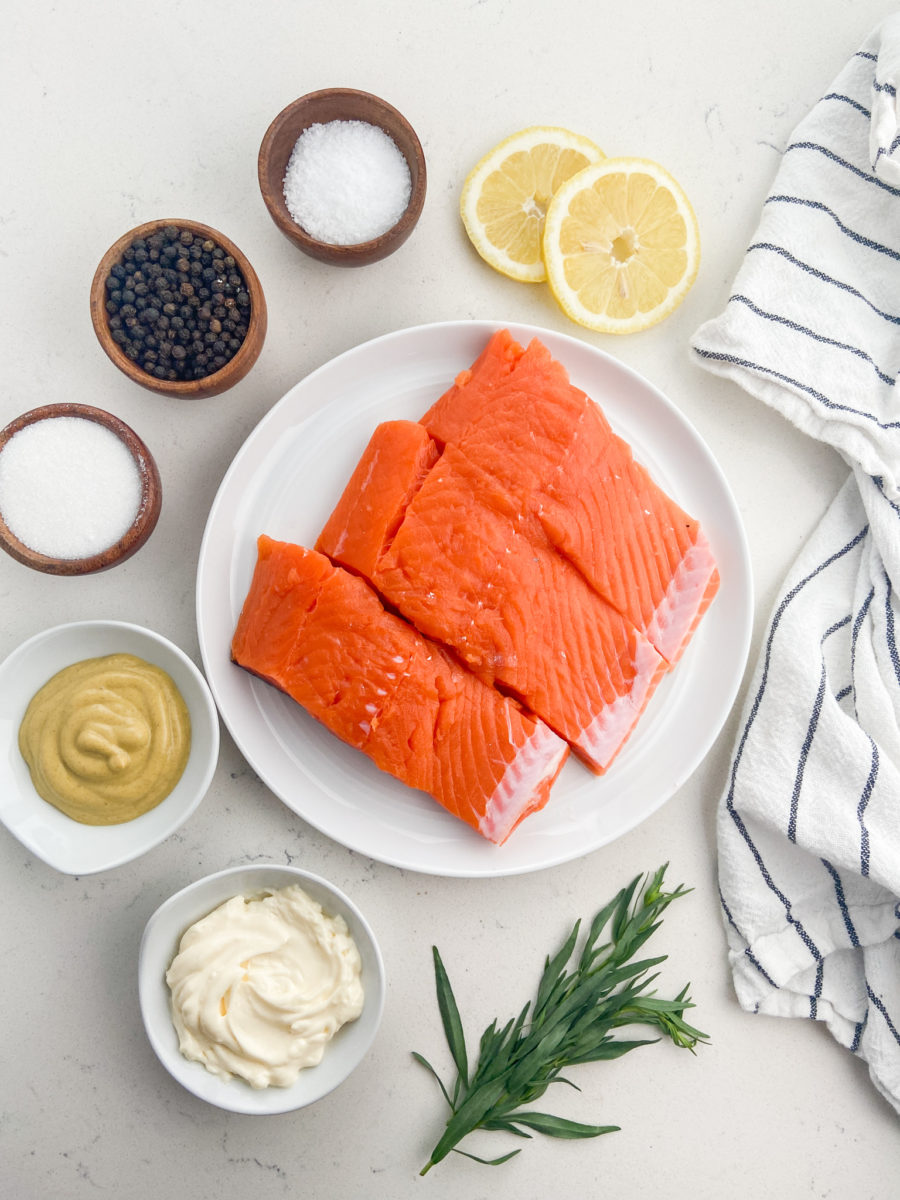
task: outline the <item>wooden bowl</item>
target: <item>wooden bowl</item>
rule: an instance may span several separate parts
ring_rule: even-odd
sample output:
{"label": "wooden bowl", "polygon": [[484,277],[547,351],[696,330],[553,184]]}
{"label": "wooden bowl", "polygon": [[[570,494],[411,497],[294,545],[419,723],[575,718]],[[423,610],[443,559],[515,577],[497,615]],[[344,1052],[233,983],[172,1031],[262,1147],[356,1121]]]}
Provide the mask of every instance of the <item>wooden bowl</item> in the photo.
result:
{"label": "wooden bowl", "polygon": [[0,511],[0,547],[20,563],[44,573],[67,576],[84,575],[106,570],[129,558],[144,545],[155,527],[161,510],[162,495],[161,482],[157,466],[147,446],[128,425],[104,410],[77,403],[57,403],[36,408],[21,415],[0,431],[0,457],[11,438],[25,427],[42,420],[63,417],[76,417],[91,420],[111,430],[126,446],[133,458],[139,475],[141,489],[138,510],[132,523],[118,541],[96,554],[82,558],[57,558],[34,550],[19,539],[8,526]]}
{"label": "wooden bowl", "polygon": [[[245,377],[258,358],[264,342],[267,326],[267,308],[261,284],[250,262],[237,246],[217,230],[195,221],[172,218],[155,220],[139,225],[118,239],[103,256],[96,270],[90,290],[90,311],[95,332],[102,348],[113,363],[134,382],[160,395],[191,399],[214,396],[226,391]],[[250,297],[250,317],[248,331],[239,350],[221,369],[197,380],[173,381],[156,378],[130,359],[113,339],[106,307],[106,281],[111,271],[134,241],[151,236],[169,226],[188,230],[211,240],[232,256],[246,284]]]}
{"label": "wooden bowl", "polygon": [[[309,256],[332,265],[347,266],[367,265],[387,257],[407,240],[421,213],[426,193],[426,163],[421,145],[413,128],[400,112],[384,100],[367,92],[343,88],[333,88],[310,93],[292,102],[275,117],[264,136],[258,155],[258,175],[261,192],[272,219],[284,235]],[[287,166],[297,140],[310,125],[337,121],[357,120],[380,127],[394,142],[405,157],[410,170],[411,190],[409,204],[397,224],[380,236],[369,241],[350,245],[331,244],[314,239],[293,219],[286,204],[283,187]]]}

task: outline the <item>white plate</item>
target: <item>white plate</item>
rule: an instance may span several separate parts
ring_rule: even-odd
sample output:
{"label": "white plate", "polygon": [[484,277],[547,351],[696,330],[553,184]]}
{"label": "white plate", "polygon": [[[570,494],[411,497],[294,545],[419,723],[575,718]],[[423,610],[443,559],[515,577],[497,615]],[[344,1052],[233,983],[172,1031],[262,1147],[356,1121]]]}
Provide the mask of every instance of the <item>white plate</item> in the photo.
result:
{"label": "white plate", "polygon": [[533,871],[576,858],[621,836],[657,810],[687,779],[709,750],[733,703],[746,662],[752,623],[752,583],[746,539],[730,489],[709,450],[680,412],[658,390],[622,364],[581,341],[548,330],[513,324],[504,326],[522,343],[537,335],[569,371],[573,383],[593,397],[659,483],[705,527],[722,576],[720,591],[677,669],[662,682],[634,734],[605,777],[594,777],[573,759],[567,763],[544,810],[528,818],[502,848],[488,843],[421,793],[402,786],[319,726],[294,702],[230,662],[230,642],[253,571],[259,533],[312,546],[376,425],[384,419],[417,419],[474,359],[499,325],[488,322],[451,322],[411,328],[367,342],[331,361],[301,381],[276,404],[248,438],[226,474],[213,505],[200,552],[197,592],[199,640],[207,677],[225,723],[246,759],[271,790],[306,821],[337,841],[374,859],[416,871],[449,876],[495,876]]}
{"label": "white plate", "polygon": [[[219,727],[215,704],[201,672],[182,650],[158,633],[130,623],[106,620],[73,622],[46,630],[23,642],[0,666],[0,820],[29,850],[58,871],[81,876],[121,866],[153,848],[179,828],[196,809],[209,787],[219,756]],[[188,706],[191,720],[191,749],[187,767],[172,792],[154,808],[131,821],[109,826],[89,826],[73,820],[38,796],[18,747],[18,730],[30,700],[43,684],[61,669],[81,660],[113,653],[130,653],[158,666],[170,675]]]}
{"label": "white plate", "polygon": [[[371,927],[353,902],[333,884],[300,868],[269,864],[252,864],[224,870],[192,883],[165,901],[149,919],[141,941],[139,963],[139,1000],[146,1033],[155,1053],[174,1079],[199,1098],[226,1110],[247,1114],[264,1115],[292,1111],[316,1102],[341,1084],[365,1058],[379,1029],[385,998],[385,972],[381,952]],[[298,884],[331,915],[343,916],[360,953],[365,999],[361,1017],[341,1028],[318,1065],[303,1071],[290,1086],[255,1089],[237,1077],[226,1081],[210,1073],[203,1064],[183,1058],[171,1016],[170,991],[164,977],[187,928],[234,895],[255,895]]]}

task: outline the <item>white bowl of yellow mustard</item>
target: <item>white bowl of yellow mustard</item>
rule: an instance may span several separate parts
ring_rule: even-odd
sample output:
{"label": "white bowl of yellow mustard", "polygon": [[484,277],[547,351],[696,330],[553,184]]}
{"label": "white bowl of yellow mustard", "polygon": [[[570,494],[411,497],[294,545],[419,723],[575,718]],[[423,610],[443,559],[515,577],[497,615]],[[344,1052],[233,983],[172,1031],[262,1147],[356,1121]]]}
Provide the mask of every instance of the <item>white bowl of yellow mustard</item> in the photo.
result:
{"label": "white bowl of yellow mustard", "polygon": [[358,907],[336,886],[317,875],[293,866],[253,864],[222,871],[194,882],[164,902],[147,923],[140,947],[139,997],[145,1030],[156,1055],[175,1080],[200,1099],[228,1111],[255,1115],[278,1114],[306,1107],[333,1091],[361,1064],[376,1037],[386,996],[384,966],[375,935]]}
{"label": "white bowl of yellow mustard", "polygon": [[212,780],[219,753],[219,724],[214,702],[201,671],[178,646],[154,631],[126,622],[99,620],[58,625],[25,641],[0,666],[0,820],[32,853],[57,870],[74,875],[92,874],[126,864],[161,843],[184,823],[199,805]]}

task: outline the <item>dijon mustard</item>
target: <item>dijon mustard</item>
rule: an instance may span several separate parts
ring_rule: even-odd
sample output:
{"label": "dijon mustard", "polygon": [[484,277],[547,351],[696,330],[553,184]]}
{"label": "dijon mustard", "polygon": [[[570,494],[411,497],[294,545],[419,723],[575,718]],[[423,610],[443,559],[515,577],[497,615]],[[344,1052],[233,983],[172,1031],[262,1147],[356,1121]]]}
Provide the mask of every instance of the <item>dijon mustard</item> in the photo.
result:
{"label": "dijon mustard", "polygon": [[64,668],[47,681],[30,701],[19,730],[19,747],[39,796],[76,821],[90,825],[109,825],[127,822],[154,808],[171,792],[182,775],[190,754],[191,728],[188,707],[168,672],[134,655],[119,653],[86,659]]}

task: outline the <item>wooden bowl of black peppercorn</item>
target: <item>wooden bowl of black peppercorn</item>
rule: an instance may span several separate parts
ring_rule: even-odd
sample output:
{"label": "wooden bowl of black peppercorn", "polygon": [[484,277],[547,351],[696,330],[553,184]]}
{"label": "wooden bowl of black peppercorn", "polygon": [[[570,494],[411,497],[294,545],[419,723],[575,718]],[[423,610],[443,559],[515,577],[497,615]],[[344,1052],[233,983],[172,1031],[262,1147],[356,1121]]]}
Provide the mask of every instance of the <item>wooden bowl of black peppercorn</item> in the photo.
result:
{"label": "wooden bowl of black peppercorn", "polygon": [[190,399],[218,395],[243,379],[259,357],[268,323],[263,287],[248,259],[230,239],[207,225],[183,219],[162,219],[141,224],[118,239],[103,256],[95,272],[90,293],[91,318],[99,343],[112,362],[130,379],[157,394]]}

